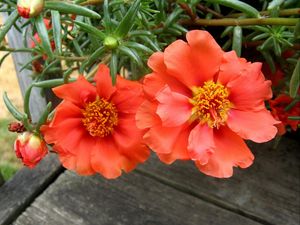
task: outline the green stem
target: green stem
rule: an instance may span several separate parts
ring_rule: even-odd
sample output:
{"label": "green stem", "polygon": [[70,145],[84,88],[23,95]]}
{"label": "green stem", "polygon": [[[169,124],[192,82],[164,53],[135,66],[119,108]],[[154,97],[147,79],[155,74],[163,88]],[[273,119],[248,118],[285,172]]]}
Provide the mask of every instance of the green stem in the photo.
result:
{"label": "green stem", "polygon": [[187,20],[181,21],[181,24],[185,25],[189,25],[212,26],[239,26],[260,25],[278,25],[291,26],[295,26],[296,24],[299,20],[298,18],[256,18],[236,19],[227,18],[225,19],[196,19],[195,21],[191,21]]}
{"label": "green stem", "polygon": [[71,57],[65,56],[56,56],[54,57],[60,60],[73,61],[83,61],[87,59],[89,57],[85,56],[87,57],[83,57],[69,56]]}
{"label": "green stem", "polygon": [[[300,14],[300,8],[293,8],[291,9],[284,9],[279,11],[279,16],[287,16]],[[234,13],[232,14],[227,15],[224,17],[229,18],[236,18],[241,16],[245,16],[245,14],[243,13]],[[260,15],[265,16],[271,15],[269,11],[262,11],[261,10]]]}
{"label": "green stem", "polygon": [[30,53],[35,51],[33,49],[23,48],[18,49],[10,48],[6,48],[2,47],[1,46],[0,51],[13,52],[30,52]]}

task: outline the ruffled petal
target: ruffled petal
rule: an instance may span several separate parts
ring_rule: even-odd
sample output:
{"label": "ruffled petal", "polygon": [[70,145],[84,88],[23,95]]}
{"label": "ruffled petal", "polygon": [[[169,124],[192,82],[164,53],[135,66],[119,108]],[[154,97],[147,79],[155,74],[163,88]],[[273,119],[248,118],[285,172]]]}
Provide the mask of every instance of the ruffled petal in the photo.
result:
{"label": "ruffled petal", "polygon": [[257,111],[265,109],[264,101],[270,99],[272,96],[271,81],[266,80],[261,72],[261,63],[255,63],[248,65],[247,71],[241,75],[238,79],[228,82],[227,87],[230,92],[229,100],[233,103],[233,108],[245,111],[249,110],[253,110]]}
{"label": "ruffled petal", "polygon": [[205,124],[199,124],[193,128],[189,136],[188,143],[188,148],[190,157],[192,160],[196,160],[202,165],[207,163],[210,157],[214,152],[215,146],[213,138],[213,129],[209,127]]}
{"label": "ruffled petal", "polygon": [[161,124],[161,121],[159,117],[156,113],[157,108],[157,104],[147,100],[145,100],[140,106],[136,114],[136,124],[139,129],[143,129],[152,127]]}
{"label": "ruffled petal", "polygon": [[159,103],[157,109],[157,113],[160,117],[164,126],[169,127],[179,126],[186,122],[190,118],[192,109],[192,105],[189,102],[189,98],[185,96],[175,92],[172,92],[168,86],[165,86],[161,91],[157,93],[156,98],[157,99]]}
{"label": "ruffled petal", "polygon": [[109,99],[111,95],[115,92],[116,88],[117,87],[113,86],[111,77],[110,76],[110,72],[109,68],[105,65],[104,64],[100,64],[95,76],[96,86],[98,95],[106,99]]}
{"label": "ruffled petal", "polygon": [[233,167],[247,168],[253,163],[254,157],[250,150],[242,139],[228,128],[224,126],[216,130],[214,134],[214,142],[216,147],[214,154],[212,154],[207,164],[203,165],[198,161],[195,161],[197,166],[199,170],[207,175],[220,178],[227,178],[233,176]]}
{"label": "ruffled petal", "polygon": [[112,134],[112,136],[115,142],[119,147],[123,148],[127,148],[131,146],[135,145],[141,141],[142,140],[143,132],[139,129],[136,126],[135,118],[134,115],[130,115],[132,116],[127,116],[119,117],[117,126]]}
{"label": "ruffled petal", "polygon": [[150,151],[148,147],[145,145],[140,143],[127,149],[123,148],[118,150],[127,158],[126,162],[124,159],[123,166],[124,167],[122,167],[125,172],[129,172],[133,170],[137,165],[138,163],[142,163],[146,161],[149,157],[150,155]]}
{"label": "ruffled petal", "polygon": [[268,141],[274,138],[277,132],[276,124],[280,123],[280,121],[276,121],[272,116],[270,112],[266,110],[256,111],[257,112],[233,110],[235,109],[229,111],[228,117],[227,124],[229,128],[235,132],[244,139],[248,139],[260,143]]}
{"label": "ruffled petal", "polygon": [[229,82],[234,80],[245,73],[250,63],[246,63],[248,62],[243,58],[240,58],[237,56],[235,51],[231,51],[223,54],[221,66],[220,65],[220,70],[218,76],[218,80],[221,84],[225,85]]}
{"label": "ruffled petal", "polygon": [[156,52],[150,56],[147,63],[148,65],[154,72],[159,73],[165,73],[167,68],[166,67],[164,63],[164,53],[162,52]]}
{"label": "ruffled petal", "polygon": [[91,164],[93,169],[97,172],[101,174],[106,178],[111,179],[116,178],[120,176],[122,172],[121,170],[122,166],[123,157],[118,151],[117,147],[110,138],[105,138],[103,139],[99,139],[96,144],[96,146],[92,149],[91,156]]}
{"label": "ruffled petal", "polygon": [[52,89],[53,91],[58,97],[68,101],[70,101],[74,104],[80,107],[82,107],[88,102],[94,101],[96,97],[96,88],[86,80],[83,76],[79,76],[78,80],[77,81],[59,86]]}
{"label": "ruffled petal", "polygon": [[45,141],[49,144],[53,144],[61,146],[68,147],[72,153],[76,153],[77,146],[81,138],[87,133],[85,129],[82,127],[82,123],[80,119],[74,118],[69,118],[71,119],[67,119],[56,125],[43,125],[40,129],[42,134],[43,134]]}
{"label": "ruffled petal", "polygon": [[95,148],[96,140],[96,139],[90,136],[85,136],[85,137],[80,139],[79,145],[77,146],[76,161],[76,169],[75,167],[76,172],[80,175],[91,175],[95,173],[96,172],[92,169],[91,160],[91,148]]}
{"label": "ruffled petal", "polygon": [[187,147],[188,143],[188,138],[190,131],[189,127],[185,127],[187,128],[182,129],[177,138],[172,148],[170,153],[164,154],[157,153],[158,156],[161,161],[167,164],[171,164],[172,163],[176,160],[189,160],[190,158]]}
{"label": "ruffled petal", "polygon": [[156,93],[162,89],[166,84],[166,83],[158,74],[152,73],[147,75],[146,75],[143,80],[143,89],[146,96],[151,99],[154,98],[155,98]]}
{"label": "ruffled petal", "polygon": [[140,105],[143,100],[143,93],[142,86],[140,83],[127,80],[124,79],[120,77],[117,81],[117,90],[111,98],[111,100],[116,106],[119,113],[136,113],[137,109]]}
{"label": "ruffled petal", "polygon": [[175,144],[178,140],[178,137],[182,129],[181,127],[170,127],[157,126],[150,128],[148,132],[143,137],[145,142],[154,152],[159,153],[171,153]]}
{"label": "ruffled petal", "polygon": [[54,116],[51,122],[51,125],[59,124],[67,119],[74,118],[78,118],[76,119],[82,118],[82,109],[78,107],[78,106],[69,101],[63,101],[56,107]]}
{"label": "ruffled petal", "polygon": [[185,42],[181,40],[177,40],[171,44],[165,49],[164,54],[164,61],[169,75],[173,76],[188,87],[197,86],[200,84],[200,69],[202,68],[197,68],[192,64],[191,57],[191,49],[189,45]]}
{"label": "ruffled petal", "polygon": [[[197,86],[201,86],[204,82],[209,80],[213,80],[214,76],[218,73],[223,53],[224,53],[221,48],[211,35],[206,31],[194,30],[188,32],[186,36],[191,51],[189,57],[186,57],[185,60],[192,60],[192,65],[191,65],[194,69],[193,77],[194,83],[188,83],[191,85],[188,87]],[[181,54],[180,52],[177,54]],[[178,71],[182,72],[181,70]]]}

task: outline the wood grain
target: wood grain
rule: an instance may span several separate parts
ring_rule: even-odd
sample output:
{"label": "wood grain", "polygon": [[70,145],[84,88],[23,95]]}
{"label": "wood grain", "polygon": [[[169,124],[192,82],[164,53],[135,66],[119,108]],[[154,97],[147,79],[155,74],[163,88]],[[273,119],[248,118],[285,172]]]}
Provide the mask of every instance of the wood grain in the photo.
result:
{"label": "wood grain", "polygon": [[195,197],[179,191],[173,188],[160,183],[155,180],[134,172],[123,176],[116,180],[105,180],[99,176],[85,177],[80,177],[69,171],[66,171],[40,196],[36,199],[28,209],[15,221],[14,225],[39,225],[43,224],[52,225],[67,225],[71,224],[82,225],[116,225],[187,225],[206,224],[215,225],[234,224],[253,225],[258,223],[204,201]]}
{"label": "wood grain", "polygon": [[257,144],[250,143],[250,147],[253,151],[256,157],[254,164],[246,170],[236,169],[233,177],[229,179],[218,179],[206,176],[200,173],[192,163],[188,162],[177,162],[170,166],[165,165],[156,160],[151,160],[138,170],[143,174],[152,177],[179,190],[193,195],[206,201],[248,217],[265,224],[277,224],[300,225],[300,219],[300,146],[299,142],[284,137],[276,150],[272,149],[273,143]]}
{"label": "wood grain", "polygon": [[[17,74],[19,84],[21,91],[22,95],[24,96],[27,89],[30,85],[32,82],[32,77],[31,79],[32,71],[30,70],[25,69],[21,71],[20,72],[21,67],[31,59],[31,57],[30,53],[12,53],[12,55],[15,67]],[[32,116],[33,122],[37,121],[39,117],[44,110],[46,105],[46,100],[41,95],[41,90],[37,88],[33,88],[30,100],[30,109]],[[8,32],[7,36],[9,45],[12,48],[23,48],[22,35],[22,34],[18,32],[15,28],[13,28]],[[7,14],[2,13],[4,20],[7,18]]]}
{"label": "wood grain", "polygon": [[33,200],[37,196],[51,183],[55,180],[58,175],[63,171],[55,155],[53,155],[45,158],[36,168],[32,170],[25,168],[21,170],[10,180],[0,187],[0,224],[3,225],[10,224]]}

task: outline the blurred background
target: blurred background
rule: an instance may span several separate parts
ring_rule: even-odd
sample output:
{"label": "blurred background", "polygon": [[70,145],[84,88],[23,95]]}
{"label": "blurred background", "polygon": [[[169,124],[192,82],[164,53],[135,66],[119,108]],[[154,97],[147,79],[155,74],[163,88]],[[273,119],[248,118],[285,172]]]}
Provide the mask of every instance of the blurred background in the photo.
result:
{"label": "blurred background", "polygon": [[[15,133],[8,132],[7,128],[8,124],[14,120],[10,114],[7,110],[2,99],[3,92],[6,91],[8,95],[12,101],[18,108],[22,109],[22,96],[19,87],[11,55],[4,61],[4,62],[0,67],[0,94],[1,98],[0,103],[0,173],[4,179],[4,180],[8,180],[16,171],[22,167],[22,165],[19,160],[15,156],[14,150],[13,148],[13,144],[17,134]],[[0,59],[4,53],[0,51]]]}

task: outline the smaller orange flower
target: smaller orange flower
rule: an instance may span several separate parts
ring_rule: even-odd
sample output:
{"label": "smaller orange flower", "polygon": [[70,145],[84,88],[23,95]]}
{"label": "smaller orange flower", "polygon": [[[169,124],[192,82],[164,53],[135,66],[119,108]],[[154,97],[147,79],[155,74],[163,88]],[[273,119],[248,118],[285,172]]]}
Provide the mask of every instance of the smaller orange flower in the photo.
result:
{"label": "smaller orange flower", "polygon": [[126,80],[118,76],[116,86],[112,85],[109,69],[106,65],[100,65],[95,77],[96,86],[92,85],[81,75],[76,82],[63,85],[53,89],[54,93],[63,100],[56,109],[54,117],[50,124],[41,127],[41,130],[47,143],[53,144],[53,149],[58,153],[61,163],[68,169],[76,171],[79,175],[90,175],[98,172],[107,178],[115,178],[121,175],[122,170],[128,172],[134,169],[138,163],[144,162],[149,156],[150,152],[146,145],[142,144],[143,131],[136,127],[135,118],[136,111],[143,99],[143,93],[141,83]]}
{"label": "smaller orange flower", "polygon": [[14,147],[16,155],[19,158],[23,161],[24,165],[30,168],[34,168],[45,156],[48,152],[48,150],[46,146],[46,143],[37,136],[29,132],[24,132],[18,136],[14,144]]}
{"label": "smaller orange flower", "polygon": [[274,100],[270,100],[269,103],[271,108],[271,112],[272,114],[276,119],[281,121],[281,123],[277,124],[278,132],[279,135],[282,135],[286,133],[286,126],[291,126],[292,130],[296,131],[300,122],[300,121],[296,120],[292,120],[288,119],[288,117],[293,116],[299,116],[300,114],[300,102],[296,103],[292,108],[287,111],[284,109],[294,100],[289,96],[284,94],[277,96]]}

